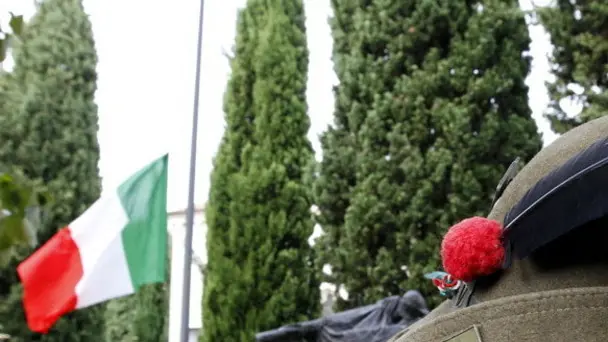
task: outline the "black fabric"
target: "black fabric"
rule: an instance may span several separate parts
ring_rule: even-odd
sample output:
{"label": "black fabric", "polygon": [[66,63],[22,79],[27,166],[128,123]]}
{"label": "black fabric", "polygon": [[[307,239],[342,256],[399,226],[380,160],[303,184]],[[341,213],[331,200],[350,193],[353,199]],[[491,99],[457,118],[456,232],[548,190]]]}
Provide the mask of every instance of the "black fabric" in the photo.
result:
{"label": "black fabric", "polygon": [[543,178],[525,194],[521,200],[507,213],[504,224],[505,228],[504,237],[508,248],[520,259],[528,256],[537,249],[574,229],[608,214],[608,191],[598,190],[608,188],[608,138],[602,138],[588,148],[569,159],[566,163]]}
{"label": "black fabric", "polygon": [[357,308],[338,313],[319,319],[285,326],[278,329],[256,334],[256,341],[263,342],[385,342],[400,331],[423,317],[429,312],[425,300],[418,291],[409,291],[403,296],[394,296],[383,299],[372,305]]}

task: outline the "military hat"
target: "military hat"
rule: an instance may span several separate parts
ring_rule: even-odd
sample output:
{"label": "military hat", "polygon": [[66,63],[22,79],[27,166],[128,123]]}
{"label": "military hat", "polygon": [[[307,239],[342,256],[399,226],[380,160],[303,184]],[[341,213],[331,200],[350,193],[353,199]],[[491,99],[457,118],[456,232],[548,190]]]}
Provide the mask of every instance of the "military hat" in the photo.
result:
{"label": "military hat", "polygon": [[392,338],[390,342],[533,342],[608,341],[608,117],[601,117],[571,130],[543,149],[518,172],[512,177],[506,178],[488,217],[467,219],[450,228],[443,240],[441,252],[444,269],[453,282],[460,284],[453,297],[443,303],[424,318]]}

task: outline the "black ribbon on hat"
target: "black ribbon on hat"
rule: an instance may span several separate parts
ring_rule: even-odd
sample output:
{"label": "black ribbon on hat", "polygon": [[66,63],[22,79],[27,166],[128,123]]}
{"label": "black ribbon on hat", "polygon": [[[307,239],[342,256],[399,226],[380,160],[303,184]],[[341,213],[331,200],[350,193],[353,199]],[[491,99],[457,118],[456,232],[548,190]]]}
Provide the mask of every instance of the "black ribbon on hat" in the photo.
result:
{"label": "black ribbon on hat", "polygon": [[529,189],[519,202],[513,206],[504,219],[504,237],[506,253],[505,267],[510,266],[511,253],[519,259],[527,258],[534,251],[580,226],[608,215],[608,137],[604,137],[572,157],[562,165],[545,176]]}

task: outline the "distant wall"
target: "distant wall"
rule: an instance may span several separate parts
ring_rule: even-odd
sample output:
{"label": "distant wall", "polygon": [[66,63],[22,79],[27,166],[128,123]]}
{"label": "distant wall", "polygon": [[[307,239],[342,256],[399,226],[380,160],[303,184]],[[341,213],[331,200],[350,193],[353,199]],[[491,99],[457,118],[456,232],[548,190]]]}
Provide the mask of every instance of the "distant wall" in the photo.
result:
{"label": "distant wall", "polygon": [[[168,213],[168,228],[171,238],[171,277],[169,319],[169,342],[181,342],[179,339],[179,333],[181,318],[182,285],[183,273],[184,241],[186,216],[184,211]],[[192,248],[194,253],[191,268],[189,325],[191,330],[189,334],[198,333],[202,326],[202,312],[201,308],[203,289],[203,283],[202,274],[198,263],[205,265],[207,261],[206,245],[205,240],[207,229],[204,218],[204,210],[198,209],[195,213],[193,231],[193,239]]]}
{"label": "distant wall", "polygon": [[334,303],[336,298],[335,292],[335,288],[331,287],[327,287],[322,285],[320,290],[321,294],[322,316],[326,316],[330,315],[334,313],[333,308]]}
{"label": "distant wall", "polygon": [[189,332],[188,338],[188,342],[198,342],[199,335],[200,333],[200,329],[191,329]]}

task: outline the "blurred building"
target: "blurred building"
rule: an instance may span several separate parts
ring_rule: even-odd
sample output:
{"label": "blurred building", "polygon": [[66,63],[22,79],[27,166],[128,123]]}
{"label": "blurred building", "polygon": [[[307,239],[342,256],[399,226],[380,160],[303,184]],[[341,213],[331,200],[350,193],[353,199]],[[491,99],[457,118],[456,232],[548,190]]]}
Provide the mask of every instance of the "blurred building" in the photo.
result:
{"label": "blurred building", "polygon": [[331,285],[332,286],[323,286],[328,284],[326,283],[321,285],[320,290],[321,294],[322,316],[326,316],[330,315],[334,313],[333,306],[335,302],[336,298],[335,290],[335,286]]}
{"label": "blurred building", "polygon": [[[168,228],[170,236],[171,259],[170,296],[169,321],[169,342],[181,342],[179,336],[181,317],[182,287],[183,271],[184,243],[186,219],[186,210],[168,212]],[[196,208],[195,213],[193,229],[193,241],[192,246],[193,258],[190,270],[191,274],[190,297],[189,326],[189,342],[197,342],[202,326],[202,316],[203,270],[207,262],[207,258],[205,238],[207,229],[204,218],[204,208]]]}

